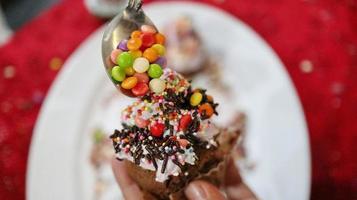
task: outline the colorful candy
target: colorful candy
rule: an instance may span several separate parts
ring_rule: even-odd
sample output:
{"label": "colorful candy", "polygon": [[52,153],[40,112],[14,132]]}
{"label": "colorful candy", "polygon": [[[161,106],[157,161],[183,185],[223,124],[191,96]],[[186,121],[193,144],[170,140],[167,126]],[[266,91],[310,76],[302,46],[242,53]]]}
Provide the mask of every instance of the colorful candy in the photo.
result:
{"label": "colorful candy", "polygon": [[122,68],[118,66],[114,66],[116,67],[113,67],[111,71],[111,75],[113,78],[114,79],[119,82],[121,82],[125,79],[126,75],[125,70]]}
{"label": "colorful candy", "polygon": [[119,49],[114,49],[111,53],[111,61],[116,64],[117,64],[117,58],[123,51]]}
{"label": "colorful candy", "polygon": [[191,106],[196,106],[200,104],[202,100],[203,96],[201,93],[196,91],[197,92],[194,92],[190,98],[190,102]]}
{"label": "colorful candy", "polygon": [[138,82],[131,90],[134,95],[137,96],[143,96],[149,91],[149,87],[146,83],[142,82]]}
{"label": "colorful candy", "polygon": [[135,77],[138,79],[138,82],[147,83],[149,83],[149,79],[150,80],[147,74],[145,73],[135,73],[134,76]]}
{"label": "colorful candy", "polygon": [[138,81],[136,77],[130,77],[126,78],[121,84],[121,87],[128,90],[131,89],[136,86],[136,85]]}
{"label": "colorful candy", "polygon": [[149,87],[151,91],[158,94],[163,92],[165,90],[166,86],[166,84],[164,80],[159,79],[155,78],[156,79],[152,79],[149,84]]}
{"label": "colorful candy", "polygon": [[123,51],[128,51],[127,44],[128,40],[123,40],[118,44],[117,49],[119,49]]}
{"label": "colorful candy", "polygon": [[154,43],[155,45],[155,42],[156,40],[154,35],[150,33],[145,33],[141,35],[142,47],[145,48],[151,47]]}
{"label": "colorful candy", "polygon": [[167,66],[167,59],[164,57],[160,57],[154,62],[159,65],[163,68],[166,68]]}
{"label": "colorful candy", "polygon": [[109,62],[112,62],[111,65],[119,65],[112,68],[110,72],[113,80],[122,91],[125,94],[131,96],[143,96],[150,91],[158,94],[164,92],[166,88],[166,82],[159,79],[163,73],[163,68],[167,67],[167,61],[164,56],[166,50],[164,45],[165,41],[165,36],[160,33],[158,33],[155,27],[148,25],[141,25],[140,30],[136,30],[131,33],[129,38],[123,40],[118,44],[117,49],[113,50],[108,58]]}
{"label": "colorful candy", "polygon": [[134,71],[133,67],[127,67],[126,69],[125,67],[125,72],[127,76],[133,76],[135,73],[135,69]]}
{"label": "colorful candy", "polygon": [[156,33],[158,34],[155,34],[156,43],[163,45],[165,44],[165,41],[166,39],[164,35],[160,33]]}
{"label": "colorful candy", "polygon": [[152,48],[148,48],[144,51],[143,56],[144,57],[147,59],[148,59],[149,62],[152,63],[156,61],[158,57],[158,53]]}
{"label": "colorful candy", "polygon": [[214,110],[210,104],[209,103],[205,103],[199,106],[199,111],[200,113],[206,115],[204,116],[210,117],[214,114]]}
{"label": "colorful candy", "polygon": [[139,73],[143,73],[147,71],[149,68],[150,64],[148,60],[145,58],[141,57],[136,59],[135,60],[133,64],[133,67],[135,71]]}
{"label": "colorful candy", "polygon": [[183,116],[182,117],[180,120],[179,125],[178,129],[179,127],[179,130],[185,131],[190,123],[192,122],[192,119],[190,114],[187,114]]}
{"label": "colorful candy", "polygon": [[132,56],[134,59],[138,58],[142,56],[142,51],[140,50],[133,50],[129,51],[129,52]]}
{"label": "colorful candy", "polygon": [[159,56],[163,56],[165,54],[165,50],[166,51],[164,46],[160,44],[155,44],[150,48],[153,48],[157,52]]}
{"label": "colorful candy", "polygon": [[142,25],[141,27],[141,31],[144,33],[148,33],[155,34],[157,32],[155,28],[153,26],[147,25]]}
{"label": "colorful candy", "polygon": [[157,64],[151,64],[149,68],[148,73],[149,77],[154,78],[159,78],[163,73],[162,68]]}
{"label": "colorful candy", "polygon": [[152,135],[156,137],[161,137],[164,131],[165,127],[165,125],[161,123],[156,122],[156,123],[150,126],[150,130],[151,134]]}
{"label": "colorful candy", "polygon": [[137,50],[141,47],[142,43],[141,39],[139,38],[130,38],[132,39],[128,40],[127,44],[127,48],[130,50]]}
{"label": "colorful candy", "polygon": [[122,67],[127,68],[125,67],[129,67],[133,65],[134,60],[132,56],[129,52],[124,52],[120,54],[117,59],[117,64]]}
{"label": "colorful candy", "polygon": [[140,38],[140,37],[142,33],[141,31],[137,30],[135,32],[134,30],[131,34],[131,38]]}

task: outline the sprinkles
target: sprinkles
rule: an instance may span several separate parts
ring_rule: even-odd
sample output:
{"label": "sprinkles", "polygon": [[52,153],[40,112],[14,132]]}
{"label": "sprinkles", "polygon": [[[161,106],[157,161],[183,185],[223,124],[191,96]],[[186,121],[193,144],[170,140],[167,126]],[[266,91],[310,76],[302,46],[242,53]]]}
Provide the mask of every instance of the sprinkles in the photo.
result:
{"label": "sprinkles", "polygon": [[[144,162],[152,166],[156,170],[160,169],[160,171],[163,175],[167,169],[169,161],[178,167],[184,173],[186,163],[194,164],[197,160],[195,150],[200,148],[209,149],[215,147],[209,144],[208,140],[202,140],[198,135],[205,135],[206,129],[211,123],[209,119],[213,114],[217,114],[216,109],[217,105],[210,96],[206,95],[206,90],[197,89],[192,90],[189,82],[184,80],[182,76],[169,69],[165,69],[162,76],[168,77],[167,84],[168,88],[164,94],[149,93],[145,95],[122,112],[123,126],[122,130],[115,130],[111,137],[116,153],[123,153],[132,157],[135,164],[140,165]],[[199,96],[199,102],[197,100],[195,96]],[[192,106],[192,95],[194,102]]]}
{"label": "sprinkles", "polygon": [[207,149],[216,148],[212,139],[216,133],[212,133],[210,118],[214,115],[218,115],[216,109],[218,105],[211,96],[206,94],[206,89],[192,89],[191,82],[176,72],[166,67],[164,38],[154,27],[146,26],[133,32],[128,39],[122,40],[108,58],[112,65],[107,70],[113,82],[123,93],[135,96],[137,100],[131,105],[125,108],[122,113],[122,129],[116,131],[110,136],[118,158],[129,160],[137,165],[156,171],[166,178],[171,175],[177,176],[181,173],[185,174],[186,164],[195,165],[199,159],[195,153],[200,149]]}

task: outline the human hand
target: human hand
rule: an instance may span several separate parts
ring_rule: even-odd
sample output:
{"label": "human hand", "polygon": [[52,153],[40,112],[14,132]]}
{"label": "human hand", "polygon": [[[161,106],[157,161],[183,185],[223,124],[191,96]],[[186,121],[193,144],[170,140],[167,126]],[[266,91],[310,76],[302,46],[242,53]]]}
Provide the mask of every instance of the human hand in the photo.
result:
{"label": "human hand", "polygon": [[[198,180],[192,182],[186,187],[185,192],[186,197],[190,200],[253,200],[257,199],[251,190],[242,182],[238,172],[233,162],[230,161],[226,172],[227,176],[226,177],[224,191],[225,189],[226,196],[215,186],[205,181]],[[138,185],[130,178],[123,163],[113,158],[112,162],[112,166],[115,177],[120,187],[124,197],[127,200],[139,200],[143,199],[143,193],[140,189]]]}

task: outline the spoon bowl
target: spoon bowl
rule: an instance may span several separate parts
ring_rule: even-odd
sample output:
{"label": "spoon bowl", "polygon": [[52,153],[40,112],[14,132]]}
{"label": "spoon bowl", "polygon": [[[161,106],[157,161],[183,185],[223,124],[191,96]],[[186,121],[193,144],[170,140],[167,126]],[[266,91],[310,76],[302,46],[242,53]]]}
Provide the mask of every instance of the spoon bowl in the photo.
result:
{"label": "spoon bowl", "polygon": [[[111,54],[113,50],[117,49],[120,42],[129,38],[132,32],[140,29],[140,27],[144,25],[148,25],[152,27],[157,30],[157,29],[150,19],[147,17],[142,9],[142,0],[129,0],[128,5],[125,9],[114,18],[110,22],[105,30],[102,40],[102,56],[104,64],[107,74],[114,84],[118,89],[122,90],[120,86],[113,80],[111,76],[111,72],[112,68],[117,65],[111,60]],[[121,91],[126,95],[131,96],[130,93]]]}

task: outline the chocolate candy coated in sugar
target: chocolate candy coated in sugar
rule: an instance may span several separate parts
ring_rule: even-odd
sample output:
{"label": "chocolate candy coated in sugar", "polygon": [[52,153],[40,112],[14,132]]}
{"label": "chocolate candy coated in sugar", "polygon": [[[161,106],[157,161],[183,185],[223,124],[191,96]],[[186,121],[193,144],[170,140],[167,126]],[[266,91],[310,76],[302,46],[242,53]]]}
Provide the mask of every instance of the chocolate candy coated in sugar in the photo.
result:
{"label": "chocolate candy coated in sugar", "polygon": [[151,64],[149,68],[148,73],[149,77],[154,78],[159,78],[163,73],[163,71],[161,67],[157,64]]}
{"label": "chocolate candy coated in sugar", "polygon": [[156,52],[157,51],[151,48],[149,48],[145,50],[143,54],[143,58],[144,56],[147,60],[148,59],[149,62],[152,63],[156,61],[158,57],[158,53]]}
{"label": "chocolate candy coated in sugar", "polygon": [[130,77],[126,78],[121,84],[121,87],[128,90],[131,89],[136,86],[136,85],[138,81],[136,77]]}
{"label": "chocolate candy coated in sugar", "polygon": [[141,47],[142,43],[141,39],[139,38],[130,38],[132,39],[128,40],[127,44],[127,48],[130,50],[137,50]]}
{"label": "chocolate candy coated in sugar", "polygon": [[147,83],[142,82],[138,82],[131,90],[134,95],[137,96],[144,96],[149,90],[149,85],[148,87]]}
{"label": "chocolate candy coated in sugar", "polygon": [[155,49],[159,56],[163,56],[164,55],[166,50],[164,46],[160,44],[154,44],[151,48]]}
{"label": "chocolate candy coated in sugar", "polygon": [[141,35],[142,47],[143,48],[148,48],[152,46],[155,42],[156,40],[154,35],[150,33],[145,33]]}
{"label": "chocolate candy coated in sugar", "polygon": [[147,71],[148,70],[150,65],[149,61],[145,58],[143,57],[142,57],[135,59],[135,60],[133,64],[133,67],[135,71],[139,73],[143,73]]}
{"label": "chocolate candy coated in sugar", "polygon": [[140,82],[148,84],[150,79],[149,78],[147,74],[148,73],[136,73],[135,72],[134,77],[137,77],[139,83]]}
{"label": "chocolate candy coated in sugar", "polygon": [[131,34],[131,38],[140,38],[140,37],[142,33],[141,31],[137,30],[135,32],[134,30]]}
{"label": "chocolate candy coated in sugar", "polygon": [[147,33],[154,34],[157,32],[155,28],[153,26],[149,25],[142,25],[141,28],[140,28],[143,33]]}
{"label": "chocolate candy coated in sugar", "polygon": [[157,94],[161,93],[165,90],[166,86],[166,82],[163,80],[156,78],[154,79],[152,79],[149,84],[149,87],[151,91]]}
{"label": "chocolate candy coated in sugar", "polygon": [[117,64],[117,58],[123,51],[119,49],[115,49],[111,52],[111,56],[110,57],[112,62],[116,64]]}
{"label": "chocolate candy coated in sugar", "polygon": [[150,126],[150,130],[151,134],[152,135],[156,137],[161,137],[165,129],[165,125],[161,123],[156,122],[155,124],[154,122],[154,124]]}
{"label": "chocolate candy coated in sugar", "polygon": [[166,68],[167,66],[167,61],[166,57],[160,57],[154,62],[159,65],[163,68]]}
{"label": "chocolate candy coated in sugar", "polygon": [[195,106],[199,105],[202,100],[203,97],[201,93],[199,92],[195,92],[191,95],[190,100],[190,102],[191,106]]}
{"label": "chocolate candy coated in sugar", "polygon": [[156,33],[158,34],[155,34],[155,37],[156,43],[163,45],[165,44],[165,41],[166,39],[164,35],[160,33]]}
{"label": "chocolate candy coated in sugar", "polygon": [[119,49],[123,51],[128,51],[127,44],[128,40],[125,39],[121,41],[120,42],[117,47],[117,49]]}
{"label": "chocolate candy coated in sugar", "polygon": [[211,117],[214,113],[214,109],[212,107],[209,103],[205,103],[199,106],[199,111],[201,114],[205,114],[207,117]]}
{"label": "chocolate candy coated in sugar", "polygon": [[136,59],[142,56],[142,51],[140,50],[131,50],[128,52],[132,55],[133,59]]}
{"label": "chocolate candy coated in sugar", "polygon": [[113,67],[111,71],[111,75],[113,79],[119,82],[122,82],[125,78],[126,76],[125,69],[121,67],[117,66]]}
{"label": "chocolate candy coated in sugar", "polygon": [[131,67],[133,64],[134,60],[132,56],[129,52],[124,52],[120,54],[117,59],[117,64],[122,67],[126,68],[127,67]]}
{"label": "chocolate candy coated in sugar", "polygon": [[127,76],[133,76],[135,73],[135,69],[134,71],[133,67],[127,67],[126,69],[125,67],[125,72]]}
{"label": "chocolate candy coated in sugar", "polygon": [[191,123],[192,119],[190,114],[185,114],[187,115],[182,116],[179,122],[179,130],[185,131],[190,123]]}

